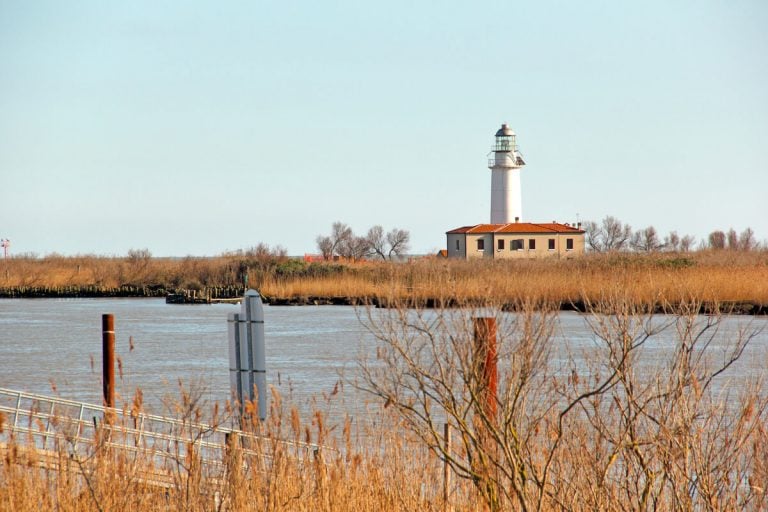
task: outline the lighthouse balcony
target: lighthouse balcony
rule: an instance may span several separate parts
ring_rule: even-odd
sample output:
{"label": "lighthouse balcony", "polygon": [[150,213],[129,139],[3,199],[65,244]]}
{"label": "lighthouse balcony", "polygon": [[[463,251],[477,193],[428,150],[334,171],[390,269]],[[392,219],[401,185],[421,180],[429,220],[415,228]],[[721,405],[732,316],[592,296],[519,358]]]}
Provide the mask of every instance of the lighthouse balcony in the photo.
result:
{"label": "lighthouse balcony", "polygon": [[517,167],[526,165],[524,160],[519,152],[515,152],[514,154],[502,153],[501,154],[497,153],[495,155],[488,158],[488,167],[499,166]]}
{"label": "lighthouse balcony", "polygon": [[509,156],[505,158],[488,158],[488,167],[498,166],[507,167],[517,167],[525,165],[525,164],[521,157]]}

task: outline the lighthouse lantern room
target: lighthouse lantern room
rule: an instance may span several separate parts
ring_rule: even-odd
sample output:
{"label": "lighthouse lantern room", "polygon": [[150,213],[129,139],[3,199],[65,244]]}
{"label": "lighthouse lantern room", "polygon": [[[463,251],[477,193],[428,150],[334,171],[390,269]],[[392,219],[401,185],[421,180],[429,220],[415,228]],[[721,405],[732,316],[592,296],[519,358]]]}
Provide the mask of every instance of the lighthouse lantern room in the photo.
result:
{"label": "lighthouse lantern room", "polygon": [[526,164],[518,150],[516,140],[516,135],[507,124],[502,124],[501,128],[496,132],[494,144],[491,149],[492,157],[489,153],[488,167],[492,170],[491,199],[491,224],[504,224],[522,221],[520,169]]}

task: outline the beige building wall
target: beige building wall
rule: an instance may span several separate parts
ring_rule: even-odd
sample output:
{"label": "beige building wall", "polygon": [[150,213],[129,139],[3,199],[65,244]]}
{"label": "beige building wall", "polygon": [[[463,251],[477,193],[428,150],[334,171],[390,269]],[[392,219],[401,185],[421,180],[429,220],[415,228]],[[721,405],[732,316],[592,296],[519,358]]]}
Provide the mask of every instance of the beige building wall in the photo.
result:
{"label": "beige building wall", "polygon": [[458,234],[447,234],[447,249],[449,258],[460,258],[465,259],[467,258],[466,245],[466,235],[462,233]]}
{"label": "beige building wall", "polygon": [[[566,258],[585,254],[585,234],[545,233],[492,233],[472,234],[459,233],[447,235],[448,258],[462,258],[467,259],[484,258],[506,259],[555,257]],[[512,249],[514,241],[520,241],[522,248],[518,249]],[[567,240],[572,239],[573,248],[569,250]],[[478,240],[482,240],[483,249],[478,249]],[[550,240],[554,241],[554,248],[550,250]]]}
{"label": "beige building wall", "polygon": [[[466,234],[467,259],[480,258],[486,257],[489,258],[494,258],[493,241],[493,233],[483,233],[481,234]],[[478,248],[478,242],[482,240],[482,249]]]}
{"label": "beige building wall", "polygon": [[[569,257],[583,254],[585,246],[584,234],[542,233],[496,233],[494,243],[494,257],[498,259],[507,259],[554,256],[563,257]],[[572,249],[568,249],[568,239],[572,240]],[[550,241],[553,241],[553,248],[550,250]]]}

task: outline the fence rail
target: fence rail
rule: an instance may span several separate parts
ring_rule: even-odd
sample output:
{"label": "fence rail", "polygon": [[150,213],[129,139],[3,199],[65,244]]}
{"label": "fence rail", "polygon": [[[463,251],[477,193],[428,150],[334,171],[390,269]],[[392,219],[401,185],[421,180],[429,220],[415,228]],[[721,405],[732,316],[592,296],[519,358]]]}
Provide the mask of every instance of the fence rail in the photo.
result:
{"label": "fence rail", "polygon": [[185,461],[194,456],[201,466],[204,475],[216,476],[223,470],[230,436],[235,436],[243,453],[268,465],[277,446],[290,450],[291,454],[302,459],[316,456],[319,451],[330,451],[325,447],[309,443],[279,441],[221,425],[214,425],[116,409],[60,398],[0,388],[0,417],[4,418],[0,427],[0,443],[7,444],[14,440],[41,453],[66,451],[71,456],[88,457],[97,442],[108,448],[120,450],[132,456],[139,457],[159,469],[176,470],[180,461]]}

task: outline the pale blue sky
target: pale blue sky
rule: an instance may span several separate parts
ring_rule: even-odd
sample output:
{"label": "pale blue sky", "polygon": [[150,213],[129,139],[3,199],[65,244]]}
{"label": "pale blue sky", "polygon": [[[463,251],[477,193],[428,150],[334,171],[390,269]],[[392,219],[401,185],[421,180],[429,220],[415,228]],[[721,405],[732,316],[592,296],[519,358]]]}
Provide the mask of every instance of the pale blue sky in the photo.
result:
{"label": "pale blue sky", "polygon": [[761,241],[768,236],[768,1],[754,1],[406,2],[109,2],[0,0],[0,237],[12,239],[12,252],[125,254],[130,248],[148,248],[155,255],[212,255],[261,243],[285,246],[291,255],[315,251],[314,238],[340,219],[362,233],[373,224],[410,229],[415,254],[443,248],[446,230],[489,220],[490,175],[485,158],[500,123],[511,124],[528,164],[522,175],[524,219],[530,221],[572,221],[615,216],[637,228],[653,225],[663,234],[672,229],[701,238],[714,229],[752,227]]}

